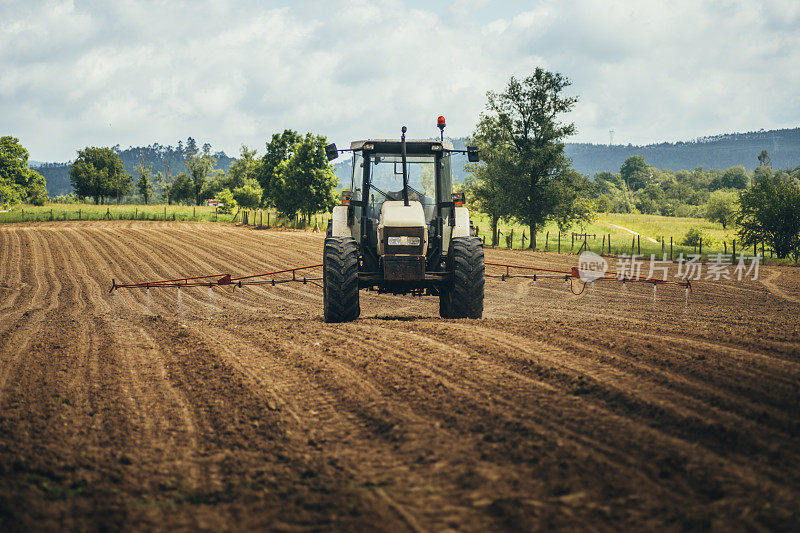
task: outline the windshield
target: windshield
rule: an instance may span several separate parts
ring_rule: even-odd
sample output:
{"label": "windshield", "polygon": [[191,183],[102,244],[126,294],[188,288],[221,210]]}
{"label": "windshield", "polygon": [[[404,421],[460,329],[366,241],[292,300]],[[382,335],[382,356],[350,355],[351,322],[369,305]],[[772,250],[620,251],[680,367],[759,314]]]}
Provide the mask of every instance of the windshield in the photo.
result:
{"label": "windshield", "polygon": [[[400,155],[394,154],[374,154],[370,158],[371,193],[375,194],[375,201],[381,203],[386,200],[401,200],[403,187],[402,170],[402,159]],[[433,155],[410,155],[406,157],[407,163],[409,194],[409,201],[420,201],[425,206],[435,206],[435,159]]]}

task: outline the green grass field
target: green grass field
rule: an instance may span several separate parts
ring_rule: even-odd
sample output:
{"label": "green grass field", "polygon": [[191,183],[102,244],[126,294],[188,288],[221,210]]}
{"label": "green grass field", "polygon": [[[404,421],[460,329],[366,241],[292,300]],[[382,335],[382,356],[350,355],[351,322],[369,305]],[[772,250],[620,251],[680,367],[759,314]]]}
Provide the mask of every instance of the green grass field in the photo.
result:
{"label": "green grass field", "polygon": [[[21,205],[8,212],[0,212],[0,223],[43,221],[114,220],[171,221],[242,222],[246,219],[249,224],[257,224],[273,226],[299,227],[299,223],[281,218],[273,211],[241,211],[234,221],[234,214],[226,214],[216,213],[214,207],[201,206],[159,205],[98,205],[76,204],[49,204],[44,206]],[[310,226],[312,229],[315,223],[324,229],[330,214],[320,215],[312,218]]]}
{"label": "green grass field", "polygon": [[[706,237],[702,251],[704,257],[725,253],[731,254],[736,232],[729,227],[726,231],[719,225],[703,219],[671,217],[652,215],[601,213],[593,223],[585,226],[584,231],[595,236],[587,239],[589,250],[613,255],[637,253],[647,256],[654,254],[660,257],[662,250],[661,238],[665,239],[663,251],[669,256],[672,238],[672,255],[699,253],[697,247],[680,245],[689,228],[698,228]],[[217,214],[213,207],[199,206],[125,205],[49,204],[39,207],[30,205],[16,206],[12,211],[0,212],[0,223],[31,221],[124,220],[234,222],[241,223],[246,220],[249,225],[292,227],[302,227],[301,223],[283,220],[273,211],[242,211],[234,221],[233,214]],[[518,224],[502,223],[498,226],[501,232],[500,247],[507,247],[513,229],[513,248],[528,247],[530,240],[529,229]],[[555,252],[559,249],[559,232],[555,224],[548,224],[537,233],[537,249]],[[577,236],[573,244],[572,234],[581,232],[580,228],[576,227],[561,235],[561,253],[578,253],[584,240]],[[485,238],[488,246],[491,236],[490,224],[487,215],[472,212],[472,218],[481,238]],[[312,229],[316,226],[323,231],[331,214],[320,214],[312,218],[308,228]],[[744,251],[746,255],[753,255],[753,248]],[[639,238],[622,228],[641,234]],[[737,242],[737,255],[743,251]],[[771,257],[768,249],[765,257]]]}
{"label": "green grass field", "polygon": [[[583,231],[577,226],[560,235],[562,253],[578,253],[585,239],[576,236],[573,246],[572,233],[587,233],[595,236],[586,239],[589,250],[613,255],[637,253],[648,256],[653,253],[660,257],[662,253],[662,237],[664,242],[663,252],[669,256],[671,238],[673,258],[681,254],[691,254],[700,252],[696,247],[680,245],[689,228],[698,228],[705,236],[702,253],[704,257],[721,253],[732,253],[733,240],[737,238],[735,229],[723,229],[720,224],[712,223],[704,219],[671,217],[655,215],[601,213],[594,222],[585,226]],[[507,239],[513,229],[513,248],[522,248],[525,235],[524,246],[528,247],[530,236],[529,229],[520,225],[500,222],[499,228],[502,233],[499,246],[507,248]],[[552,222],[537,232],[537,249],[558,251],[559,229]],[[478,228],[480,238],[486,236],[487,245],[491,237],[491,227],[489,219],[486,215],[479,213],[472,216],[473,222]],[[622,227],[640,234],[638,238]],[[737,255],[743,251],[737,241]],[[753,251],[751,247],[745,254],[752,255]]]}

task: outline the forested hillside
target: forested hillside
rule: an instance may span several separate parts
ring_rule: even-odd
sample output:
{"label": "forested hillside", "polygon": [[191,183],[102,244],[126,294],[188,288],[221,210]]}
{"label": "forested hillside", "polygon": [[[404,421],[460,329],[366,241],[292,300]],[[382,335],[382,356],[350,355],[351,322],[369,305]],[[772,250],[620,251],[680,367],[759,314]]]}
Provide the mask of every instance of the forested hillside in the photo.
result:
{"label": "forested hillside", "polygon": [[778,130],[725,134],[702,138],[691,142],[661,143],[642,146],[606,145],[567,143],[565,153],[572,159],[575,170],[590,176],[603,171],[617,172],[623,163],[630,156],[641,155],[649,164],[659,168],[675,170],[692,170],[699,166],[705,168],[726,169],[740,164],[750,171],[758,166],[757,156],[766,149],[771,159],[773,168],[792,168],[800,164],[800,128]]}
{"label": "forested hillside", "polygon": [[[129,147],[122,150],[118,144],[111,149],[120,157],[127,173],[134,175],[134,168],[143,161],[145,165],[152,167],[153,173],[167,170],[173,176],[186,171],[184,161],[187,155],[193,151],[200,150],[193,138],[189,137],[186,141],[179,141],[175,147],[169,145],[165,146],[155,143],[145,147]],[[51,196],[66,194],[72,191],[69,174],[70,162],[65,163],[43,163],[38,166],[33,165],[39,173],[46,178],[48,191]],[[213,154],[216,161],[215,168],[227,171],[234,159],[221,150]]]}

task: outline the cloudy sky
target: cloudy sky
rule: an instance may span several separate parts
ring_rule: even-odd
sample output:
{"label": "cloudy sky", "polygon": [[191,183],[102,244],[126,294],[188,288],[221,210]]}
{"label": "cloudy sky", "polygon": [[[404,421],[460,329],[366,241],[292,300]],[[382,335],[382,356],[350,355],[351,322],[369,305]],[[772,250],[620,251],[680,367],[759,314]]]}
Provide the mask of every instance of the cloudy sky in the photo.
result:
{"label": "cloudy sky", "polygon": [[243,143],[261,150],[270,134],[287,128],[324,134],[342,146],[357,138],[396,136],[404,123],[411,137],[436,136],[435,119],[440,114],[447,116],[449,136],[469,135],[486,103],[486,91],[501,91],[511,75],[525,77],[538,65],[561,73],[574,82],[568,91],[581,99],[569,118],[579,129],[571,141],[607,143],[612,129],[615,143],[642,144],[728,132],[800,126],[800,1],[770,1],[514,1],[317,1],[295,2],[245,1],[75,1],[0,0],[0,134],[18,136],[36,161],[67,161],[83,146],[174,144],[190,135],[234,155]]}

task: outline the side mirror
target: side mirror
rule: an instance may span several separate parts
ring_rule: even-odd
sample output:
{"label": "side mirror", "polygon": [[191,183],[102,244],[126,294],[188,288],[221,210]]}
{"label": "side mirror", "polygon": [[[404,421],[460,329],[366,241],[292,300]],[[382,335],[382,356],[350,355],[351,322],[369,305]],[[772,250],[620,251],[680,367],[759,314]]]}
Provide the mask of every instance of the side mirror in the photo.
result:
{"label": "side mirror", "polygon": [[453,200],[454,207],[460,207],[464,205],[465,203],[465,195],[462,191],[457,193],[452,193],[451,196],[452,202]]}
{"label": "side mirror", "polygon": [[341,201],[342,205],[350,205],[351,200],[354,193],[350,190],[343,190],[341,193]]}
{"label": "side mirror", "polygon": [[474,163],[474,162],[478,162],[480,161],[478,148],[475,146],[467,146],[467,151],[468,161]]}
{"label": "side mirror", "polygon": [[339,154],[336,146],[335,143],[331,143],[325,147],[326,156],[329,161],[331,161],[337,158]]}

